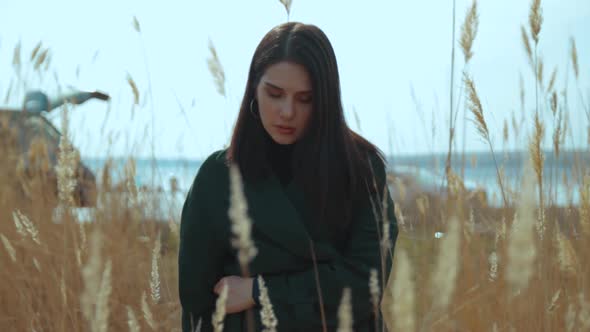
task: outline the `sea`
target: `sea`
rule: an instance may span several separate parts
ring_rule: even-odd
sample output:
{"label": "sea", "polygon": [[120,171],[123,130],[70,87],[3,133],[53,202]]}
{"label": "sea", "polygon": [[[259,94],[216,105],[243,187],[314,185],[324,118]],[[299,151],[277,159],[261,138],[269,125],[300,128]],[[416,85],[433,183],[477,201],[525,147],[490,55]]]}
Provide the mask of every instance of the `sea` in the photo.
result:
{"label": "sea", "polygon": [[[521,183],[525,166],[530,158],[527,152],[517,151],[495,154],[484,152],[474,152],[452,156],[452,170],[462,178],[467,190],[481,190],[486,192],[488,203],[493,206],[502,206],[501,190],[498,181],[498,172],[503,172],[505,181],[505,187],[518,189]],[[161,205],[165,207],[163,213],[175,218],[179,216],[186,195],[203,161],[199,159],[162,159],[134,158],[136,167],[135,183],[138,188],[151,188],[160,193]],[[558,157],[551,151],[544,151],[543,179],[546,196],[551,198],[550,204],[565,206],[579,202],[579,189],[585,175],[590,176],[590,151],[562,151]],[[441,190],[446,184],[444,174],[447,154],[439,154],[399,155],[387,156],[388,172],[394,175],[402,175],[412,178],[423,191]],[[114,184],[124,178],[124,167],[129,158],[111,158],[112,171],[111,176]],[[97,180],[100,184],[100,175],[107,160],[103,158],[83,158],[83,162],[97,175]],[[390,190],[395,191],[396,186],[390,186]]]}

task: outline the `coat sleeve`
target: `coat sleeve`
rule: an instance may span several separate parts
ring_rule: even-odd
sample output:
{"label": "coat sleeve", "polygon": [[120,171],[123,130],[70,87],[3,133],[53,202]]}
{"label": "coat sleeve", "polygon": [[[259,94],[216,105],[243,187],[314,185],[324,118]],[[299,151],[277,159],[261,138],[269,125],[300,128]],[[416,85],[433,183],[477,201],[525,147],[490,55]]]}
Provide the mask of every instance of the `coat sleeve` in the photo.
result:
{"label": "coat sleeve", "polygon": [[[387,203],[386,215],[390,231],[391,251],[386,253],[382,265],[379,237],[382,232],[383,224],[381,211],[383,190],[385,183],[385,170],[382,162],[376,163],[372,161],[378,193],[371,197],[376,206],[374,209],[368,196],[360,209],[356,211],[347,248],[332,261],[318,264],[317,268],[327,326],[330,330],[338,325],[337,313],[344,287],[350,288],[352,297],[353,319],[355,323],[366,324],[374,319],[369,288],[370,269],[378,270],[380,290],[386,284],[390,273],[394,246],[398,231],[391,197],[388,190],[385,192]],[[296,328],[311,329],[320,328],[322,324],[321,320],[319,294],[316,285],[316,273],[314,268],[302,272],[264,276],[270,300],[275,310],[279,326],[296,324]]]}
{"label": "coat sleeve", "polygon": [[217,176],[219,165],[210,157],[201,166],[188,193],[181,213],[180,230],[180,241],[178,258],[179,278],[179,296],[182,308],[182,323],[183,331],[193,331],[202,317],[202,330],[208,330],[214,306],[216,296],[212,289],[222,273],[222,256],[225,249],[224,244],[228,241],[219,241],[219,229],[215,225],[210,203],[215,196]]}

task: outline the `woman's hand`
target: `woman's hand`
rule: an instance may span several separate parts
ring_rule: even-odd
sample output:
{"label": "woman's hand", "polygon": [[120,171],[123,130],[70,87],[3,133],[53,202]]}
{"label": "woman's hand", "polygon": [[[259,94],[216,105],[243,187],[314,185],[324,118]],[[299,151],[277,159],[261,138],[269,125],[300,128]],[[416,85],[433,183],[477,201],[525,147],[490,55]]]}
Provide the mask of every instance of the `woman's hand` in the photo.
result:
{"label": "woman's hand", "polygon": [[214,287],[214,292],[218,295],[220,294],[224,283],[227,283],[228,287],[228,295],[226,303],[226,314],[237,313],[246,310],[255,306],[255,303],[252,297],[253,278],[245,278],[238,276],[228,276],[220,279]]}

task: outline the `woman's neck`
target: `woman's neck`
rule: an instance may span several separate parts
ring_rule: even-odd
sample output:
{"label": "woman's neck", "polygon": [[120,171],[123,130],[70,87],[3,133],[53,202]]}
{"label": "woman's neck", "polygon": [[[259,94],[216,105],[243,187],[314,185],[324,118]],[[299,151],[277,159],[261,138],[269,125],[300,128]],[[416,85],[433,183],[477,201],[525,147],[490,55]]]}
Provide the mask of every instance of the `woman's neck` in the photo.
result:
{"label": "woman's neck", "polygon": [[281,183],[284,185],[288,184],[292,178],[292,155],[295,144],[282,145],[277,143],[271,138],[267,144],[267,157],[269,161],[271,167],[274,172],[278,177]]}

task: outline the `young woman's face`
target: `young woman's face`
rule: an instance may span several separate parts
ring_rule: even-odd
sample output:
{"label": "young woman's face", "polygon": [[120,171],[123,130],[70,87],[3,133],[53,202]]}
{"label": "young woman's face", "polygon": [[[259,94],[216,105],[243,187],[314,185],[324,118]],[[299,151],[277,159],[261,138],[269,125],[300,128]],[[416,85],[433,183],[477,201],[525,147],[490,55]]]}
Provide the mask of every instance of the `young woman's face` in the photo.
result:
{"label": "young woman's face", "polygon": [[268,67],[261,78],[256,90],[256,95],[260,117],[264,128],[277,144],[292,144],[302,137],[308,125],[312,110],[312,95],[311,80],[307,71],[304,66],[291,62],[283,61]]}

